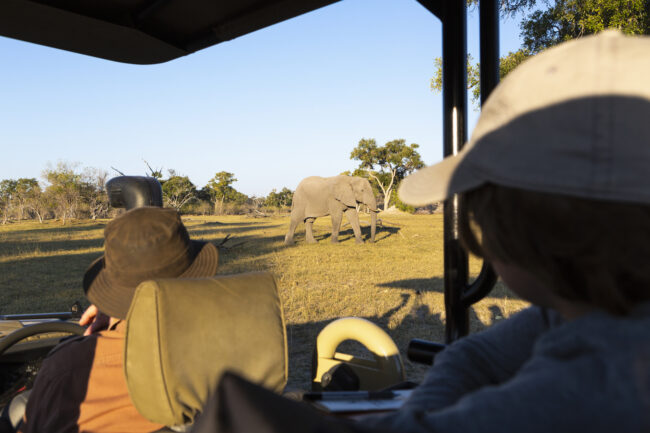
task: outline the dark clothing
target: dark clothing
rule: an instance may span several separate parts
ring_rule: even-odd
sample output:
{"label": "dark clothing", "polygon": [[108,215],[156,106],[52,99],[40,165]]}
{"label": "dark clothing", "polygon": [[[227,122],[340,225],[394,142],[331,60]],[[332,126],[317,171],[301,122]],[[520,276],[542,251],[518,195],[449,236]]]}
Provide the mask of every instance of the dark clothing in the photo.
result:
{"label": "dark clothing", "polygon": [[90,336],[73,338],[58,346],[48,355],[39,372],[27,405],[24,424],[20,431],[24,433],[40,432],[51,433],[111,432],[120,433],[140,433],[158,431],[162,426],[150,422],[140,415],[130,400],[123,370],[124,333],[125,323],[119,322],[114,328]]}
{"label": "dark clothing", "polygon": [[557,313],[536,307],[529,308],[483,332],[471,335],[452,344],[437,356],[434,365],[422,384],[413,393],[402,409],[393,414],[368,420],[366,426],[379,426],[406,433],[435,432],[473,433],[504,432],[650,432],[650,304],[644,304],[627,317],[615,317],[602,312],[593,312],[571,321],[564,322]]}

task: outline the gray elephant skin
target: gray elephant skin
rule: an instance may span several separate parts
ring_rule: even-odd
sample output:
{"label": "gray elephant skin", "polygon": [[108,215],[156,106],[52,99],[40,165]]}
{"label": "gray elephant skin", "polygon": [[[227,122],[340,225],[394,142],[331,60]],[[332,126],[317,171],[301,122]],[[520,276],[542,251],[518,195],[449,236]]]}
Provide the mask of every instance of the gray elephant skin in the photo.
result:
{"label": "gray elephant skin", "polygon": [[297,226],[301,221],[305,223],[306,243],[315,243],[312,226],[315,218],[331,215],[332,227],[331,243],[337,243],[343,214],[345,214],[353,229],[357,243],[363,243],[357,209],[357,204],[365,204],[371,212],[371,242],[375,241],[377,214],[378,210],[372,189],[367,179],[359,177],[341,175],[332,177],[322,177],[314,176],[303,179],[298,186],[293,196],[290,225],[289,230],[285,238],[285,244],[289,245],[294,243],[293,237]]}

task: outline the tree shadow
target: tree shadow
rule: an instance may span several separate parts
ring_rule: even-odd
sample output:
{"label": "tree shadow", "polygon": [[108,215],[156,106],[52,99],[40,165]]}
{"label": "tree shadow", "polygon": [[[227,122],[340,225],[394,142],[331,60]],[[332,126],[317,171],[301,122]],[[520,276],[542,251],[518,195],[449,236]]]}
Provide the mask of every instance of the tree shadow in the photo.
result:
{"label": "tree shadow", "polygon": [[267,269],[273,264],[269,262],[259,263],[255,266],[250,267],[250,262],[258,257],[264,256],[285,247],[283,246],[284,235],[269,236],[249,235],[243,236],[235,236],[231,238],[220,248],[219,255],[219,267],[216,269],[218,274],[224,273],[245,272],[256,270]]}
{"label": "tree shadow", "polygon": [[[41,241],[5,241],[0,248],[0,257],[8,253],[13,254],[47,253],[65,251],[64,255],[73,254],[75,250],[84,250],[94,248],[101,248],[104,241],[102,237],[96,237],[98,238],[71,240]],[[19,257],[14,258],[11,262],[16,262],[30,259],[33,257]]]}
{"label": "tree shadow", "polygon": [[[444,280],[437,277],[431,278],[418,278],[397,280],[389,282],[379,283],[377,286],[398,289],[405,289],[416,290],[416,292],[431,292],[444,293]],[[498,282],[497,283],[488,294],[487,297],[503,299],[508,298],[516,298],[513,293],[508,290],[502,283]]]}
{"label": "tree shadow", "polygon": [[444,280],[437,277],[431,278],[418,278],[397,280],[389,282],[379,283],[378,286],[383,287],[399,289],[405,289],[414,290],[417,292],[433,292],[444,293]]}
{"label": "tree shadow", "polygon": [[[104,222],[98,222],[91,225],[61,225],[58,227],[54,227],[48,226],[48,228],[41,228],[37,226],[34,228],[27,230],[13,230],[4,234],[6,235],[12,235],[9,237],[20,237],[27,234],[36,234],[40,235],[49,234],[63,234],[72,232],[91,231],[104,228],[107,224]],[[0,243],[11,242],[11,239],[4,239],[0,238]]]}
{"label": "tree shadow", "polygon": [[102,254],[98,252],[85,252],[79,253],[69,252],[61,255],[34,257],[13,261],[0,262],[0,314],[29,313],[37,313],[57,311],[68,311],[72,303],[77,300],[87,305],[82,287],[83,276],[89,264]]}
{"label": "tree shadow", "polygon": [[[235,226],[233,227],[242,226],[257,226],[260,224],[257,222],[232,222],[210,221],[201,221],[197,224],[193,224],[189,227],[204,227],[219,226],[223,227],[228,226]],[[190,222],[196,222],[200,220],[188,219],[183,219],[183,223]]]}
{"label": "tree shadow", "polygon": [[279,224],[268,224],[262,225],[258,224],[252,225],[229,225],[231,224],[218,225],[214,228],[204,227],[206,225],[202,224],[200,225],[192,225],[187,228],[189,233],[192,238],[199,238],[214,235],[222,235],[243,233],[255,230],[274,228],[279,226]]}
{"label": "tree shadow", "polygon": [[[379,316],[364,316],[364,318],[376,324],[390,335],[399,349],[405,369],[407,380],[418,382],[422,380],[429,366],[410,361],[407,357],[407,350],[410,341],[415,338],[423,339],[440,343],[445,343],[445,325],[442,311],[433,312],[420,298],[421,294],[402,293],[400,303]],[[289,379],[287,389],[311,389],[311,370],[312,354],[315,349],[316,339],[319,333],[324,327],[335,319],[297,324],[287,325],[287,337],[289,348]],[[369,352],[357,342],[346,341],[339,345],[338,351],[370,359]],[[478,318],[474,309],[470,307],[469,311],[471,332],[477,332],[489,327]],[[409,310],[397,326],[390,326],[393,316],[409,305]],[[490,307],[492,317],[491,324],[504,317],[501,310],[497,305]]]}

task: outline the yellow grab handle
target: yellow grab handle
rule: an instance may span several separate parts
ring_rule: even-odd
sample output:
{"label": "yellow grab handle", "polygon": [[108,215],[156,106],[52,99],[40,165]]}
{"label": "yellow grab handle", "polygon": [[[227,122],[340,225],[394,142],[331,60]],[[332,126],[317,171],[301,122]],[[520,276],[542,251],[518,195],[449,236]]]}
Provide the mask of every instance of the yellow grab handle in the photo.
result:
{"label": "yellow grab handle", "polygon": [[[328,324],[318,335],[316,345],[316,355],[314,359],[317,365],[312,366],[314,385],[319,386],[323,374],[335,365],[344,363],[351,367],[359,377],[362,389],[380,389],[404,380],[404,370],[399,351],[391,337],[377,325],[366,319],[354,317],[349,317],[336,320]],[[372,353],[375,361],[373,362],[336,352],[337,347],[346,340],[358,341]]]}

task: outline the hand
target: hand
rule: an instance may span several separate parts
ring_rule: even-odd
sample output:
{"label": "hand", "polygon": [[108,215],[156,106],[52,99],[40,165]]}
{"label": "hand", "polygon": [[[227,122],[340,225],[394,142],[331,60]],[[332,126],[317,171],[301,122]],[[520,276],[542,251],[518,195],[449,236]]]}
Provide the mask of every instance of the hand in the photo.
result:
{"label": "hand", "polygon": [[85,311],[80,319],[79,324],[83,326],[89,325],[83,334],[86,336],[95,333],[99,332],[108,328],[109,324],[110,317],[98,310],[95,305],[91,304]]}

